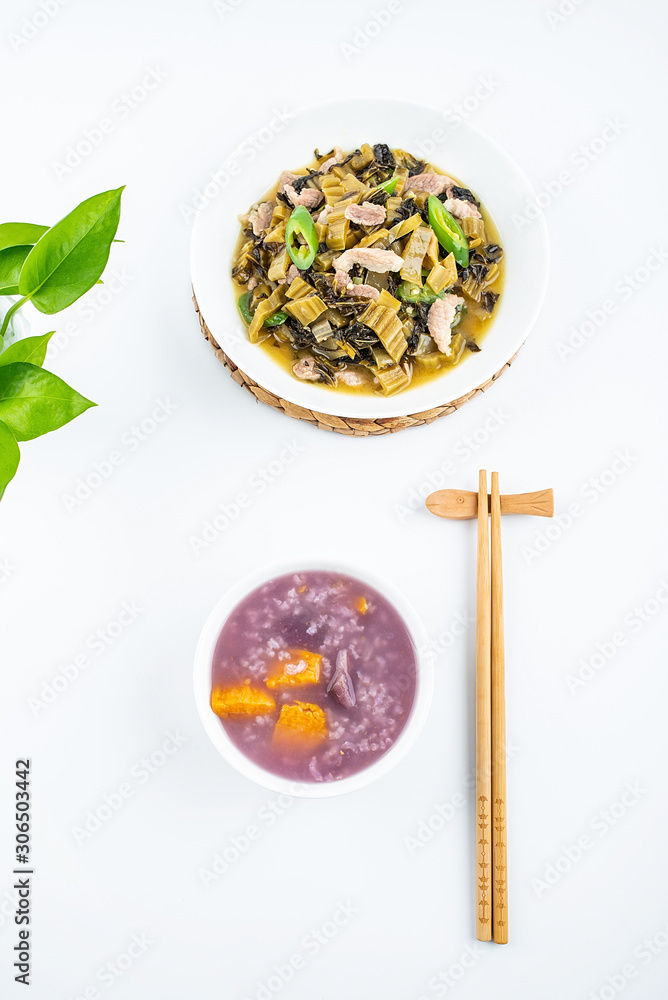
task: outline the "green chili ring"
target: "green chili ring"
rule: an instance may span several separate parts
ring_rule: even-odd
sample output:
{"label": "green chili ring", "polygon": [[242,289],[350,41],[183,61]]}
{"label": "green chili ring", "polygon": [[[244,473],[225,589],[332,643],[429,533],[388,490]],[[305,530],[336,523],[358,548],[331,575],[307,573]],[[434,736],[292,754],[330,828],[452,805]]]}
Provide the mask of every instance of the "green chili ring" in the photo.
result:
{"label": "green chili ring", "polygon": [[408,281],[402,281],[398,286],[394,293],[397,298],[409,303],[426,303],[431,304],[439,298],[443,298],[445,291],[436,292],[426,286],[420,287]]}
{"label": "green chili ring", "polygon": [[[254,314],[250,310],[249,306],[252,292],[247,290],[238,300],[238,306],[239,312],[245,322],[250,325]],[[264,320],[263,327],[273,327],[281,325],[288,318],[286,313],[280,310]]]}
{"label": "green chili ring", "polygon": [[253,316],[249,306],[252,292],[248,291],[239,298],[237,303],[240,314],[245,322],[250,325]]}
{"label": "green chili ring", "polygon": [[452,252],[457,263],[464,268],[468,266],[469,260],[469,248],[467,239],[457,220],[446,210],[442,202],[435,195],[430,195],[428,199],[428,215],[430,224],[440,244],[448,253]]}
{"label": "green chili ring", "polygon": [[286,313],[282,311],[278,311],[271,316],[265,319],[263,326],[266,327],[273,327],[278,326],[284,323],[288,317]]}
{"label": "green chili ring", "polygon": [[[286,225],[285,236],[286,247],[291,260],[299,270],[306,270],[314,262],[318,247],[318,240],[314,222],[311,215],[304,205],[300,205],[294,209]],[[304,241],[304,245],[297,244],[295,238],[300,235]]]}
{"label": "green chili ring", "polygon": [[390,196],[393,194],[400,179],[400,175],[395,175],[378,185],[375,190],[385,191]]}

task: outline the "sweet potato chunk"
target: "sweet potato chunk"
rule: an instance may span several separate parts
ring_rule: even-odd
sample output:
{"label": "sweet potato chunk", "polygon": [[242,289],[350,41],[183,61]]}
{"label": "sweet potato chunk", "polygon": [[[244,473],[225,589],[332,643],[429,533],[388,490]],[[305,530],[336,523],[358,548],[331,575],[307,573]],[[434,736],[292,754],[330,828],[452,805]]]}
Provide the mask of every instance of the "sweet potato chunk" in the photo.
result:
{"label": "sweet potato chunk", "polygon": [[252,687],[248,685],[240,685],[235,687],[225,688],[217,687],[213,689],[211,699],[211,706],[215,714],[222,717],[237,716],[255,716],[271,713],[275,708],[275,701],[272,695],[261,689]]}
{"label": "sweet potato chunk", "polygon": [[293,704],[283,705],[274,730],[274,741],[280,745],[291,748],[307,751],[311,749],[327,737],[327,727],[325,714],[322,708],[317,705],[297,701]]}
{"label": "sweet potato chunk", "polygon": [[289,655],[279,660],[267,681],[268,688],[302,686],[308,684],[314,684],[319,681],[322,661],[322,655],[303,649],[293,649],[282,652]]}

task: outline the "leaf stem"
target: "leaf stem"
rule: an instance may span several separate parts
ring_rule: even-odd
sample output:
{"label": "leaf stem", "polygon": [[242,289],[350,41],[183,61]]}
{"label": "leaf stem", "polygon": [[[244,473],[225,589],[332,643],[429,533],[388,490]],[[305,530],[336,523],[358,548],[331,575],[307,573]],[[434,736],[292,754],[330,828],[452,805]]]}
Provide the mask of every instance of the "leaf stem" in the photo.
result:
{"label": "leaf stem", "polygon": [[12,304],[5,316],[1,327],[0,328],[0,336],[3,340],[11,319],[18,309],[24,305],[30,299],[30,295],[27,295]]}

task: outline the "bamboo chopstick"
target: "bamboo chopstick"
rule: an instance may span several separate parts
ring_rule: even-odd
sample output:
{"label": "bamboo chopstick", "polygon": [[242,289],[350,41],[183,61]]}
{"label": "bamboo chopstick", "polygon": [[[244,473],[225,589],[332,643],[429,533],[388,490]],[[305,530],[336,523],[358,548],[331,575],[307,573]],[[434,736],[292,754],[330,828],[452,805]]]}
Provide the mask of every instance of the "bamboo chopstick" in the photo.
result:
{"label": "bamboo chopstick", "polygon": [[479,941],[491,941],[492,893],[492,850],[490,824],[491,786],[491,668],[490,657],[491,635],[491,606],[487,485],[486,470],[479,470],[478,516],[476,658],[476,913],[476,936]]}
{"label": "bamboo chopstick", "polygon": [[493,938],[495,942],[505,944],[508,940],[507,877],[506,786],[505,669],[501,529],[501,509],[498,472],[492,472],[491,479],[491,724],[492,742],[493,890]]}

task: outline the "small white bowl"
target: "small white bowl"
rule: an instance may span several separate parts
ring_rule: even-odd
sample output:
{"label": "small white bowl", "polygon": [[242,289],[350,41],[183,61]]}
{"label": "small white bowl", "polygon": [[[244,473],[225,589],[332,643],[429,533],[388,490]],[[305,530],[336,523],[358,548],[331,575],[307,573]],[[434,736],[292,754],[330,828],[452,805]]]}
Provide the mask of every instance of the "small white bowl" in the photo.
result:
{"label": "small white bowl", "polygon": [[[337,416],[370,419],[398,417],[435,408],[466,395],[498,373],[524,342],[538,315],[546,290],[549,258],[547,228],[530,183],[515,162],[492,140],[468,123],[451,124],[441,111],[402,101],[361,98],[308,108],[294,115],[286,124],[258,131],[255,144],[245,142],[230,154],[205,190],[191,235],[191,279],[200,312],[217,343],[236,366],[271,393],[305,408]],[[348,150],[367,142],[382,141],[424,158],[458,178],[476,193],[499,230],[506,265],[504,287],[480,352],[470,354],[455,367],[437,377],[390,397],[340,393],[319,384],[299,381],[274,361],[264,349],[248,342],[247,329],[240,320],[230,273],[234,249],[239,233],[239,217],[275,183],[283,169],[295,169],[312,160],[315,146],[324,152],[337,144]],[[518,225],[530,202],[533,207],[531,218]]]}
{"label": "small white bowl", "polygon": [[[320,798],[338,795],[364,787],[387,773],[404,757],[417,738],[427,717],[433,693],[433,663],[424,628],[412,606],[398,590],[366,570],[325,559],[305,559],[300,561],[272,565],[245,577],[227,591],[214,607],[204,626],[196,649],[194,667],[194,682],[195,700],[202,723],[211,741],[223,758],[242,774],[259,784],[274,791],[293,796]],[[248,594],[264,583],[286,574],[314,570],[337,572],[359,579],[373,587],[392,604],[404,622],[412,638],[416,657],[416,693],[409,717],[395,743],[378,761],[361,771],[342,779],[328,782],[297,782],[273,773],[254,763],[231,741],[219,719],[210,707],[212,661],[216,644],[223,626],[229,615]]]}

